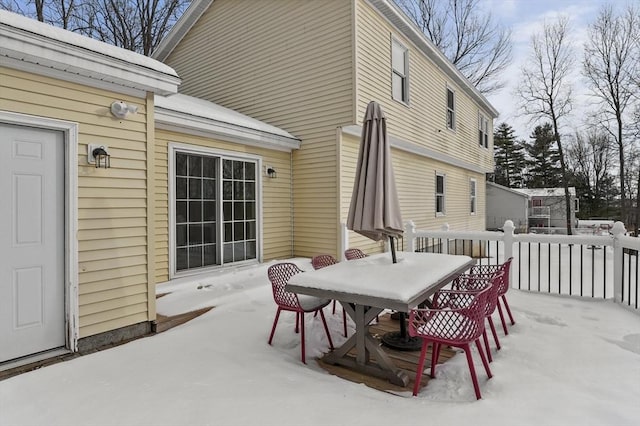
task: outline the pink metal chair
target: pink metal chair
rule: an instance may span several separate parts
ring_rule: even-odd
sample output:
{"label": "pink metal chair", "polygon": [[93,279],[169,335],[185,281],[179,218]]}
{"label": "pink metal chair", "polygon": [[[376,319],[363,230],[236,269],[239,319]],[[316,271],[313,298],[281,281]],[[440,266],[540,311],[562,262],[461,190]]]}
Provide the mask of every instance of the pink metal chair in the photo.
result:
{"label": "pink metal chair", "polygon": [[268,268],[268,277],[272,284],[273,296],[278,307],[272,328],[268,343],[271,345],[281,311],[290,311],[296,313],[296,333],[301,332],[301,354],[302,362],[306,364],[305,349],[305,337],[304,314],[310,312],[319,312],[321,316],[323,324],[329,343],[331,349],[334,349],[333,343],[328,328],[322,308],[329,304],[331,300],[305,295],[299,295],[285,290],[285,286],[290,278],[294,275],[303,271],[292,263],[278,263]]}
{"label": "pink metal chair", "polygon": [[508,335],[508,331],[501,304],[504,305],[510,320],[511,325],[515,325],[515,321],[511,312],[506,296],[506,294],[510,287],[510,268],[513,258],[511,257],[503,263],[498,265],[476,265],[471,268],[470,273],[478,273],[483,274],[490,273],[494,273],[501,269],[504,273],[503,279],[498,290],[498,300],[497,307],[505,335]]}
{"label": "pink metal chair", "polygon": [[344,251],[344,253],[347,260],[351,260],[363,258],[368,256],[361,250],[356,248],[350,248]]}
{"label": "pink metal chair", "polygon": [[[490,284],[491,286],[488,291],[486,300],[485,311],[485,316],[490,327],[497,350],[501,348],[500,344],[492,318],[498,302],[498,291],[504,278],[504,271],[499,271],[495,273],[481,274],[464,274],[457,277],[452,283],[452,289],[461,291],[468,290],[476,290],[485,288]],[[482,333],[488,361],[492,363],[492,357],[487,334],[486,329]]]}
{"label": "pink metal chair", "polygon": [[[322,254],[313,257],[311,261],[313,268],[317,270],[335,264],[339,262],[335,259],[332,255],[326,254]],[[344,336],[347,337],[347,326],[346,313],[343,308],[342,314],[343,318],[343,328]],[[335,314],[336,306],[336,300],[334,300],[332,306],[332,313]]]}
{"label": "pink metal chair", "polygon": [[432,353],[430,377],[435,377],[435,371],[441,344],[462,348],[465,353],[477,399],[482,399],[471,354],[470,344],[475,342],[487,375],[491,378],[492,374],[483,349],[480,342],[480,337],[484,331],[486,300],[491,285],[487,285],[484,289],[459,291],[455,290],[442,290],[433,296],[438,308],[414,309],[410,311],[408,332],[410,336],[423,339],[422,346],[413,391],[415,397],[418,393],[423,372],[426,353],[428,345],[432,342]]}

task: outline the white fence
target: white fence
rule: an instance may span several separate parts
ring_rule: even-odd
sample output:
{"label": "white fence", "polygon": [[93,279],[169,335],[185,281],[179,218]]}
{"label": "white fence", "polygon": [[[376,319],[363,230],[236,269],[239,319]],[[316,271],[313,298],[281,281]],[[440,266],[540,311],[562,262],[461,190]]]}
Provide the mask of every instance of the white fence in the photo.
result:
{"label": "white fence", "polygon": [[506,221],[502,232],[479,231],[475,232],[450,230],[447,226],[442,230],[416,230],[412,221],[406,224],[403,244],[406,251],[429,251],[472,255],[480,265],[500,263],[512,256],[511,287],[523,290],[572,296],[610,299],[640,313],[638,302],[638,252],[640,248],[640,238],[628,237],[622,223],[616,222],[609,235],[561,235],[515,234],[513,222]]}

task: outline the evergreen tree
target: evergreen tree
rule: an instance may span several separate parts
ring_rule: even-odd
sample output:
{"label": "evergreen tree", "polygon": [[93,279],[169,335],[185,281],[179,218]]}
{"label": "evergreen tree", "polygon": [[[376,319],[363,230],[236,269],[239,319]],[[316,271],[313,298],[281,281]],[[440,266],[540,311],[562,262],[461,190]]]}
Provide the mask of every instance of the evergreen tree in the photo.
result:
{"label": "evergreen tree", "polygon": [[534,142],[524,144],[529,158],[527,162],[528,170],[528,174],[526,178],[526,187],[531,188],[554,188],[562,186],[562,171],[560,165],[560,160],[552,125],[547,123],[536,127],[530,137]]}
{"label": "evergreen tree", "polygon": [[523,171],[525,167],[525,159],[524,148],[521,142],[517,141],[512,127],[503,121],[494,132],[494,147],[495,169],[495,182],[501,185],[508,187],[519,188],[523,186]]}

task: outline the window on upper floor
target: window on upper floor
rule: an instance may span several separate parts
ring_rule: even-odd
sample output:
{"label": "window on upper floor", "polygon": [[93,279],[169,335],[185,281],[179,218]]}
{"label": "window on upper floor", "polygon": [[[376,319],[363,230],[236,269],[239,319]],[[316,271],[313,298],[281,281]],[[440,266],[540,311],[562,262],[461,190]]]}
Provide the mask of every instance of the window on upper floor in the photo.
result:
{"label": "window on upper floor", "polygon": [[408,103],[409,97],[408,82],[409,60],[408,49],[397,41],[392,38],[392,95],[393,99],[404,103]]}
{"label": "window on upper floor", "polygon": [[486,116],[479,112],[479,130],[478,134],[479,140],[478,138],[479,145],[488,148],[489,130],[489,121]]}
{"label": "window on upper floor", "polygon": [[475,215],[476,213],[477,205],[476,207],[477,199],[477,192],[476,194],[477,187],[477,183],[476,179],[470,179],[470,214]]}
{"label": "window on upper floor", "polygon": [[452,129],[450,130],[455,130],[455,118],[456,120],[455,111],[455,92],[451,89],[447,87],[447,118],[446,116],[447,124],[447,128]]}
{"label": "window on upper floor", "polygon": [[443,174],[437,173],[436,176],[435,200],[436,204],[436,216],[440,216],[445,214],[445,175]]}

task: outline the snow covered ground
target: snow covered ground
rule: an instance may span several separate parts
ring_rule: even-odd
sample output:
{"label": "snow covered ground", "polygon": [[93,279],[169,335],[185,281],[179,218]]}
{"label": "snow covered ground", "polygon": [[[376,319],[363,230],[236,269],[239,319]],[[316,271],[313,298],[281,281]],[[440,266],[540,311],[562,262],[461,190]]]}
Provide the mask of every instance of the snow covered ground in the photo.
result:
{"label": "snow covered ground", "polygon": [[[399,395],[382,392],[329,375],[311,359],[328,349],[320,319],[307,315],[307,365],[300,363],[299,336],[293,332],[294,314],[282,313],[272,347],[266,343],[276,309],[266,274],[267,264],[162,284],[157,293],[171,292],[158,300],[158,311],[168,316],[207,306],[216,306],[209,313],[167,332],[0,381],[0,425],[352,425],[413,424],[454,425],[637,425],[640,421],[640,316],[609,301],[585,300],[512,290],[507,294],[517,323],[504,338],[498,326],[503,349],[494,354],[493,377],[489,381],[475,356],[483,399],[476,402],[464,356],[460,355],[445,363],[417,398],[408,391]],[[331,315],[327,308],[327,317],[335,344],[341,344],[341,314]],[[295,259],[303,269],[311,269],[309,259]]]}

